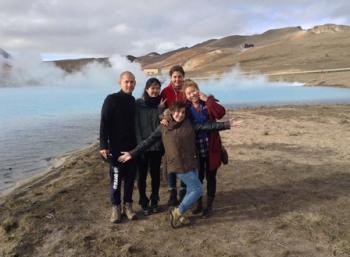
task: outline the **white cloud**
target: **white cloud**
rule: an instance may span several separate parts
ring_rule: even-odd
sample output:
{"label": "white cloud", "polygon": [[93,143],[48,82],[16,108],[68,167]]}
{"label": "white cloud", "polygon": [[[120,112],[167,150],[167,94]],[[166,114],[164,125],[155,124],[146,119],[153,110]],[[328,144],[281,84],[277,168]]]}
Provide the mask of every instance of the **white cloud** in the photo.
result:
{"label": "white cloud", "polygon": [[130,30],[126,24],[120,24],[116,25],[111,28],[112,32],[114,32],[122,34]]}
{"label": "white cloud", "polygon": [[10,1],[0,1],[0,47],[10,51],[32,51],[61,54],[71,54],[95,56],[110,56],[115,53],[141,55],[154,51],[161,52],[172,50],[180,47],[192,45],[213,38],[217,38],[229,35],[262,33],[268,29],[291,26],[312,26],[327,23],[350,24],[350,19],[348,15],[350,8],[348,1],[342,0],[331,3],[324,0],[296,0],[292,1],[268,0],[263,2],[256,0],[241,0],[231,1],[227,0],[161,1],[151,0],[146,2],[136,1],[104,0],[87,3],[81,0],[72,1],[64,0],[34,0],[30,1],[12,0]]}

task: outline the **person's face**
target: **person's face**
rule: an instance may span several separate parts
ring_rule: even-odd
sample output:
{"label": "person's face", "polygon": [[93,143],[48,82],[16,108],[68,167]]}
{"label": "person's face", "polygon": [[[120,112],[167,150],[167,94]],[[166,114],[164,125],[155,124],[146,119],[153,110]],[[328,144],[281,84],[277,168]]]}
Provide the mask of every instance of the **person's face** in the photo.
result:
{"label": "person's face", "polygon": [[196,87],[192,86],[185,88],[185,95],[187,100],[193,103],[197,103],[198,102],[200,98],[199,97],[199,91]]}
{"label": "person's face", "polygon": [[160,85],[159,85],[155,83],[154,83],[147,89],[146,90],[147,94],[151,97],[155,97],[159,96],[160,92]]}
{"label": "person's face", "polygon": [[175,90],[178,91],[180,91],[181,90],[184,79],[184,77],[181,72],[176,71],[172,73],[171,77],[171,81]]}
{"label": "person's face", "polygon": [[180,108],[182,109],[174,110],[176,111],[172,112],[172,116],[175,121],[179,123],[183,121],[185,119],[186,109],[184,108]]}
{"label": "person's face", "polygon": [[121,87],[121,89],[124,93],[129,94],[130,94],[130,96],[135,88],[136,82],[134,76],[133,76],[130,74],[126,74],[120,79],[119,83]]}

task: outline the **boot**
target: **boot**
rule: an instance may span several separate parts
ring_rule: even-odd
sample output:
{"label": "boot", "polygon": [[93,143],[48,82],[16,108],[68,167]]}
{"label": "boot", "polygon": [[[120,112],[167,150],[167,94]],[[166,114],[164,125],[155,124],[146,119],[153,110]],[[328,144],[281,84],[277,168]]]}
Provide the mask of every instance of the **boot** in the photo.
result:
{"label": "boot", "polygon": [[123,214],[130,220],[135,220],[137,218],[136,214],[133,210],[132,207],[132,203],[125,203],[124,206],[123,210]]}
{"label": "boot", "polygon": [[170,223],[173,228],[177,228],[181,226],[182,225],[187,225],[191,224],[190,219],[186,216],[181,214],[179,208],[171,208],[170,211],[169,215],[170,217]]}
{"label": "boot", "polygon": [[168,206],[174,207],[178,205],[179,203],[177,199],[177,191],[176,189],[173,189],[169,190],[169,195]]}
{"label": "boot", "polygon": [[214,197],[212,197],[208,196],[207,199],[207,206],[203,211],[203,217],[207,217],[211,216],[212,212]]}
{"label": "boot", "polygon": [[191,212],[196,215],[196,214],[200,214],[203,210],[203,208],[202,197],[200,197],[197,201],[197,205],[196,209],[195,209]]}
{"label": "boot", "polygon": [[112,223],[120,223],[121,221],[121,207],[119,204],[118,206],[114,206],[112,207],[112,211],[110,219],[111,224]]}
{"label": "boot", "polygon": [[181,188],[179,192],[179,202],[183,202],[182,201],[186,194],[186,188]]}

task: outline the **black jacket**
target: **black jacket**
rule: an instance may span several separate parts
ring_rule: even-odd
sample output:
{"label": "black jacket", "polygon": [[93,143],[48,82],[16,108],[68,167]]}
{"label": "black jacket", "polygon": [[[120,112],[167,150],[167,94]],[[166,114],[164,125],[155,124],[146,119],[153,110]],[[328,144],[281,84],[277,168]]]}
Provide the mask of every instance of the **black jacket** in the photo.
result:
{"label": "black jacket", "polygon": [[[150,136],[156,129],[160,124],[159,116],[162,114],[163,109],[158,107],[154,107],[148,106],[143,98],[141,98],[136,100],[136,135],[137,143],[141,142]],[[163,152],[163,146],[160,140],[146,150],[149,151],[159,151]]]}
{"label": "black jacket", "polygon": [[131,95],[126,94],[122,91],[107,96],[103,104],[101,113],[100,134],[100,149],[109,149],[115,162],[121,151],[129,151],[133,149],[136,145],[135,122],[135,98]]}

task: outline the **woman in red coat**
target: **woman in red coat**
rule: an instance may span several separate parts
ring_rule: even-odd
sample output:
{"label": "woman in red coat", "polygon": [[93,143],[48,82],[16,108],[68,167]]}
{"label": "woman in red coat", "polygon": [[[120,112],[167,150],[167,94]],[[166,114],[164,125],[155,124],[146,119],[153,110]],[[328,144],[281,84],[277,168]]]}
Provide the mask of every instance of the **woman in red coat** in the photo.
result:
{"label": "woman in red coat", "polygon": [[[198,175],[201,182],[203,182],[206,177],[207,185],[207,203],[206,208],[203,208],[202,198],[199,199],[197,203],[197,207],[192,213],[197,214],[202,213],[203,216],[209,216],[211,213],[216,191],[216,177],[217,171],[221,163],[221,142],[219,133],[216,131],[210,132],[200,131],[196,133],[196,143],[199,160],[199,170]],[[212,96],[207,96],[200,91],[198,85],[193,80],[188,79],[184,81],[182,89],[188,102],[187,111],[190,118],[195,123],[203,124],[208,121],[215,121],[222,118],[225,114],[225,108],[217,102],[217,100]]]}

